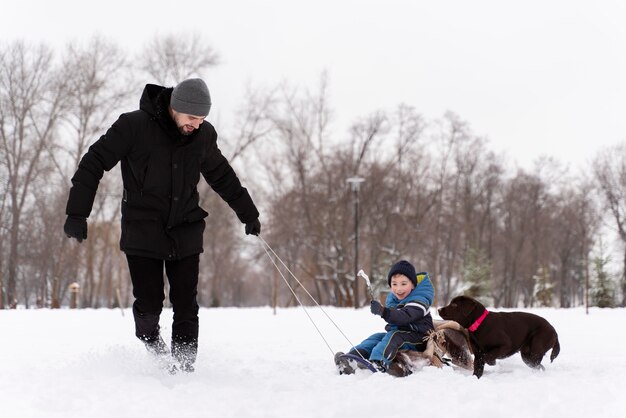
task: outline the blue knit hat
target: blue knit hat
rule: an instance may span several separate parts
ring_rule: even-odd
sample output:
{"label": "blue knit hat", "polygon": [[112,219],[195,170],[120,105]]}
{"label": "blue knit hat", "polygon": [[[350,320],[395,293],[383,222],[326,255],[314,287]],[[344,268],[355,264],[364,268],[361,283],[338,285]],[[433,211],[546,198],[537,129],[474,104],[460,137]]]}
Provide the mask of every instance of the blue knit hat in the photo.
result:
{"label": "blue knit hat", "polygon": [[400,260],[391,267],[388,274],[388,283],[391,287],[391,278],[396,274],[402,274],[411,280],[414,286],[417,286],[417,274],[415,269],[412,264],[405,260]]}

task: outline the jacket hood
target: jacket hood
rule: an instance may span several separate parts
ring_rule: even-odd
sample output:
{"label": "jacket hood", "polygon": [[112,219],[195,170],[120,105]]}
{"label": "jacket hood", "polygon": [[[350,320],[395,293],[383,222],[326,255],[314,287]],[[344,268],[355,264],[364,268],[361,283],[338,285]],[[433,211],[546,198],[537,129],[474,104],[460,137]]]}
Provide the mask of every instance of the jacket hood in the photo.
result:
{"label": "jacket hood", "polygon": [[153,84],[147,84],[144,89],[140,101],[140,109],[155,117],[161,118],[167,109],[173,88],[165,88],[165,87]]}

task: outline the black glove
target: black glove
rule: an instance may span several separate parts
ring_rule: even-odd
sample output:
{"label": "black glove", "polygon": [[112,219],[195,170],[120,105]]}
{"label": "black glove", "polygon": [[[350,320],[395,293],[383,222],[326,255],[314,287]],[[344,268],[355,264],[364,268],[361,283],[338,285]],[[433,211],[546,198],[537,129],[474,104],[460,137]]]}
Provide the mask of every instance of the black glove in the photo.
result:
{"label": "black glove", "polygon": [[80,216],[68,215],[68,216],[64,225],[64,231],[68,238],[76,238],[80,244],[83,239],[87,239],[87,230],[88,230],[86,218]]}
{"label": "black glove", "polygon": [[383,313],[385,308],[383,307],[381,303],[376,300],[372,300],[370,304],[370,309],[371,313],[377,315],[382,316]]}
{"label": "black glove", "polygon": [[253,235],[257,236],[260,234],[261,230],[261,225],[259,219],[257,219],[253,221],[245,224],[245,231],[246,235]]}

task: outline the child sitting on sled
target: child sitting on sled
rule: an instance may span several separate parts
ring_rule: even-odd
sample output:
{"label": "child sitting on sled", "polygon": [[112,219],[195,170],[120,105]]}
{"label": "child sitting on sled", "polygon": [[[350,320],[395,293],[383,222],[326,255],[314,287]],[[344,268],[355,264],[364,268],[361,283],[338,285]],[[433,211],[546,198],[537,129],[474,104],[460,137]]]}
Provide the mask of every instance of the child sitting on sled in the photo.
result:
{"label": "child sitting on sled", "polygon": [[[423,272],[418,274],[412,264],[405,260],[401,260],[394,264],[389,271],[387,279],[391,290],[386,299],[385,308],[376,300],[371,301],[370,309],[373,314],[381,316],[387,323],[385,328],[387,332],[373,334],[361,343],[352,348],[349,353],[369,360],[378,370],[383,372],[387,371],[399,350],[404,349],[422,351],[427,347],[424,338],[433,328],[433,323],[429,308],[433,301],[434,295],[434,290],[427,273]],[[354,374],[354,364],[344,357],[342,352],[335,354],[335,361],[341,374]]]}

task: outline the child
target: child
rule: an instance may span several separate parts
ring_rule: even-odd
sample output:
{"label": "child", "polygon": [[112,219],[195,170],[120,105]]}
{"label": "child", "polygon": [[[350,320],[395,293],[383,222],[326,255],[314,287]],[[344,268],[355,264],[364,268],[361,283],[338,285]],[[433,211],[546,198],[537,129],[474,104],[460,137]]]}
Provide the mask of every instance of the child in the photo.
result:
{"label": "child", "polygon": [[[352,349],[350,353],[367,359],[382,372],[387,371],[399,350],[404,349],[423,351],[426,347],[423,340],[429,331],[433,329],[433,324],[429,309],[434,297],[434,290],[427,273],[423,272],[417,275],[414,266],[407,261],[401,260],[393,265],[388,274],[388,283],[392,292],[387,296],[385,308],[376,300],[371,301],[370,309],[373,314],[381,316],[388,323],[385,328],[387,332],[375,333]],[[337,353],[335,360],[341,374],[353,374],[354,369],[347,360],[338,357],[344,353]]]}

